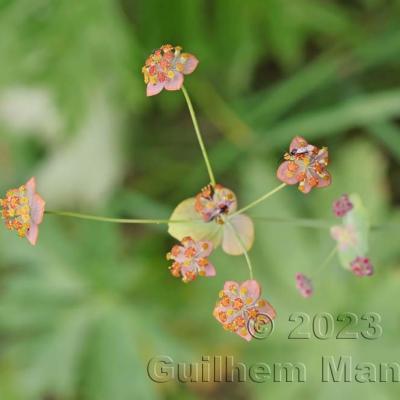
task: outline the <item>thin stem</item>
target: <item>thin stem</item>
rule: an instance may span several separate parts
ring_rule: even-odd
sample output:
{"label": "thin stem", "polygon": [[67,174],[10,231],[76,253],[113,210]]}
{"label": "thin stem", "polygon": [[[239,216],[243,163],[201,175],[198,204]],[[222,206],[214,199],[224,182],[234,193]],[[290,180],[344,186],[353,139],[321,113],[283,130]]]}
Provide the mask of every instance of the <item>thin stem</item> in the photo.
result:
{"label": "thin stem", "polygon": [[254,201],[248,205],[241,209],[237,211],[232,215],[235,215],[240,214],[246,211],[260,203],[273,195],[288,185],[285,183],[283,183],[277,187],[269,192],[265,194],[258,199]]}
{"label": "thin stem", "polygon": [[[59,211],[45,211],[46,214],[51,215],[69,217],[81,219],[97,221],[102,222],[116,223],[121,224],[158,224],[181,223],[194,222],[198,220],[178,220],[156,219],[132,219],[114,218],[92,215],[73,212]],[[200,219],[197,221],[201,221]]]}
{"label": "thin stem", "polygon": [[[257,221],[275,223],[285,223],[290,225],[308,228],[327,229],[335,225],[335,221],[324,220],[318,219],[304,219],[290,218],[276,217],[252,216],[251,218]],[[383,224],[375,225],[371,225],[371,231],[376,232],[382,231],[388,229],[400,229],[400,224],[394,223],[385,223]]]}
{"label": "thin stem", "polygon": [[283,223],[292,225],[300,227],[311,228],[322,229],[326,229],[330,228],[333,224],[327,220],[309,219],[303,219],[274,217],[270,217],[252,216],[251,218],[257,221],[267,222],[274,223]]}
{"label": "thin stem", "polygon": [[328,255],[324,261],[321,265],[312,275],[314,277],[318,275],[329,265],[333,258],[336,254],[338,250],[338,248],[336,245]]}
{"label": "thin stem", "polygon": [[182,91],[189,109],[193,124],[196,134],[204,159],[208,172],[211,183],[214,187],[216,183],[212,168],[209,160],[205,146],[203,140],[199,127],[194,109],[190,98],[186,88],[182,85]]}
{"label": "thin stem", "polygon": [[237,239],[239,243],[242,248],[243,253],[247,263],[249,271],[250,279],[253,280],[253,270],[251,261],[245,246],[240,236],[237,232],[233,225],[228,221],[230,220],[226,220],[225,222],[229,227],[232,231]]}

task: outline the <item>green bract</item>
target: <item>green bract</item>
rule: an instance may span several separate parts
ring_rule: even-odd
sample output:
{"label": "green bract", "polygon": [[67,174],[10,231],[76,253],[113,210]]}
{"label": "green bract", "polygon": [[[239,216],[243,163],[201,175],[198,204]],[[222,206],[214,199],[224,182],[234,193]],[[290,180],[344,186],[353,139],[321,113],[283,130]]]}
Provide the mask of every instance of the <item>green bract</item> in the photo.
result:
{"label": "green bract", "polygon": [[345,249],[339,249],[339,259],[342,266],[347,269],[351,269],[351,263],[357,256],[366,256],[368,252],[368,239],[370,227],[369,215],[361,200],[360,196],[357,194],[351,194],[349,198],[353,205],[353,209],[348,212],[343,218],[343,224],[341,228],[350,229],[355,233],[356,243],[349,246]]}
{"label": "green bract", "polygon": [[178,240],[182,240],[184,237],[189,236],[196,240],[208,240],[212,242],[215,248],[222,244],[223,249],[227,254],[234,255],[240,255],[251,248],[254,240],[254,226],[251,218],[243,214],[233,215],[225,215],[225,223],[217,223],[216,221],[204,222],[200,215],[195,211],[195,198],[190,198],[183,201],[176,207],[169,220],[175,221],[188,220],[188,222],[169,222],[168,229],[169,234]]}

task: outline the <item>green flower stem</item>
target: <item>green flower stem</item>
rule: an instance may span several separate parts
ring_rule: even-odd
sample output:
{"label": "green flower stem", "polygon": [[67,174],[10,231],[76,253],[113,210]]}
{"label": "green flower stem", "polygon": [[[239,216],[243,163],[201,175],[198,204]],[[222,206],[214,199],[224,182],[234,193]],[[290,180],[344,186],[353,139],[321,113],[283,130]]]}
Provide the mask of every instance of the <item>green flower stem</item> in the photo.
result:
{"label": "green flower stem", "polygon": [[190,98],[186,88],[182,85],[182,91],[184,95],[186,102],[187,103],[192,120],[196,134],[204,159],[208,172],[211,183],[214,187],[216,183],[212,168],[210,163],[204,143],[202,137],[199,127],[194,109]]}
{"label": "green flower stem", "polygon": [[[92,215],[73,212],[57,211],[45,211],[46,214],[51,215],[69,217],[81,219],[112,223],[125,224],[160,224],[179,223],[183,223],[194,222],[198,220],[178,220],[156,219],[132,219],[114,218]],[[203,221],[199,219],[198,221]]]}
{"label": "green flower stem", "polygon": [[[126,224],[158,224],[181,223],[186,223],[197,222],[202,223],[203,219],[187,219],[179,220],[157,219],[132,219],[114,218],[92,215],[73,212],[59,211],[51,211],[49,210],[44,212],[48,215],[62,216],[103,222]],[[335,224],[326,220],[310,219],[292,219],[288,218],[272,217],[252,216],[251,218],[257,221],[263,222],[291,224],[290,225],[308,228],[327,229]],[[378,231],[386,229],[396,229],[400,228],[400,224],[391,223],[386,224],[374,225],[370,228],[374,231]],[[239,211],[241,212],[245,209]]]}
{"label": "green flower stem", "polygon": [[277,187],[259,198],[248,205],[232,214],[233,215],[241,214],[242,213],[252,208],[263,201],[270,197],[274,194],[278,192],[282,189],[288,185],[285,183],[283,183]]}
{"label": "green flower stem", "polygon": [[228,221],[230,220],[225,220],[226,225],[227,224],[234,234],[241,246],[248,266],[249,271],[250,279],[253,280],[253,270],[251,261],[247,251],[243,242],[240,236],[237,232],[233,225]]}
{"label": "green flower stem", "polygon": [[[324,229],[328,229],[335,225],[338,225],[336,221],[323,220],[319,219],[304,219],[292,218],[274,217],[252,216],[250,217],[256,221],[274,223],[282,223],[295,226],[307,228]],[[371,225],[371,231],[376,232],[393,229],[400,229],[400,224],[392,223],[385,223],[387,224]]]}
{"label": "green flower stem", "polygon": [[310,228],[323,229],[327,229],[336,224],[327,220],[309,219],[286,218],[276,217],[270,217],[252,216],[251,218],[256,221],[266,222],[273,223],[282,223],[300,227]]}
{"label": "green flower stem", "polygon": [[[337,225],[337,221],[333,221],[316,219],[301,219],[293,218],[273,217],[251,216],[252,219],[258,221],[262,222],[277,223],[282,223],[300,227],[308,228],[323,229],[328,229],[335,225]],[[386,224],[371,225],[371,231],[376,232],[383,231],[387,229],[400,229],[400,224],[392,223],[384,223]]]}
{"label": "green flower stem", "polygon": [[335,255],[337,254],[338,248],[336,245],[328,255],[321,265],[312,275],[312,276],[316,276],[320,274],[330,263]]}

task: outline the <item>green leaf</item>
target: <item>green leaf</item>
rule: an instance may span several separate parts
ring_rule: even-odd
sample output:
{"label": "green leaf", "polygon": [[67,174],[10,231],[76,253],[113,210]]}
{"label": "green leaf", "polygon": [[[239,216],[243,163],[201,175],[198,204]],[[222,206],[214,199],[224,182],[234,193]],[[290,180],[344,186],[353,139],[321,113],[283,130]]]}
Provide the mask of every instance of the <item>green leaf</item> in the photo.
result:
{"label": "green leaf", "polygon": [[208,222],[204,222],[196,211],[195,208],[195,198],[189,198],[180,203],[175,209],[171,215],[170,220],[188,220],[191,222],[180,223],[182,222],[172,223],[168,224],[168,230],[169,234],[178,240],[182,240],[184,237],[189,236],[196,240],[210,240],[216,248],[219,246],[221,242],[223,233],[223,226],[213,221]]}

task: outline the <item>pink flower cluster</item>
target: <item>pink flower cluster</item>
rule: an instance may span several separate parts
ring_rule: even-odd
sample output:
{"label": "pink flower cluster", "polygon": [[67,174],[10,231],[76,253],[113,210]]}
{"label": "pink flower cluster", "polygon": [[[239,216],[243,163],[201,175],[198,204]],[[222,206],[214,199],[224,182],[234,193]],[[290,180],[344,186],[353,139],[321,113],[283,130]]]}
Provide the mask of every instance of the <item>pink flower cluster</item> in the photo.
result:
{"label": "pink flower cluster", "polygon": [[195,241],[190,237],[186,237],[181,240],[181,245],[175,245],[167,255],[167,259],[174,261],[170,269],[172,275],[176,277],[182,277],[182,281],[186,283],[195,280],[197,276],[215,276],[216,272],[214,266],[209,261],[207,257],[211,254],[213,247],[212,243],[208,241]]}
{"label": "pink flower cluster", "polygon": [[[232,331],[248,341],[254,338],[249,326],[250,320],[254,321],[261,316],[264,318],[264,323],[268,323],[276,317],[276,313],[273,307],[265,300],[261,298],[261,288],[259,284],[256,280],[249,280],[240,284],[233,281],[227,281],[220,293],[213,314],[226,330]],[[181,241],[180,245],[175,245],[167,255],[167,259],[174,261],[170,267],[171,274],[176,277],[181,277],[183,282],[187,283],[195,280],[197,276],[212,277],[216,275],[215,268],[208,259],[212,252],[213,247],[210,241],[196,241],[189,237],[185,237]]]}
{"label": "pink flower cluster", "polygon": [[216,186],[208,185],[202,189],[200,193],[196,196],[195,209],[202,217],[206,223],[215,219],[218,223],[221,216],[228,214],[236,210],[237,204],[236,196],[231,190],[226,188],[219,184],[214,185]]}
{"label": "pink flower cluster", "polygon": [[273,307],[265,300],[261,298],[261,288],[257,281],[253,280],[249,280],[240,284],[234,281],[229,281],[225,282],[224,287],[221,291],[213,313],[214,317],[222,324],[225,329],[235,333],[249,342],[253,338],[252,333],[249,328],[249,322],[256,319],[260,316],[265,316],[266,323],[275,319],[276,313]]}
{"label": "pink flower cluster", "polygon": [[25,184],[16,189],[10,189],[6,194],[5,198],[0,199],[1,214],[6,226],[9,230],[16,231],[21,238],[26,237],[29,242],[33,245],[35,245],[37,241],[39,230],[38,226],[42,222],[45,208],[45,202],[42,198],[36,191],[36,182],[34,176]]}
{"label": "pink flower cluster", "polygon": [[345,194],[340,197],[340,198],[333,202],[332,208],[333,212],[336,217],[344,217],[347,213],[353,209],[353,205],[349,198],[350,197],[346,194]]}
{"label": "pink flower cluster", "polygon": [[373,275],[373,266],[369,258],[365,257],[361,257],[359,256],[354,259],[351,263],[351,268],[354,274],[358,276],[368,276]]}
{"label": "pink flower cluster", "polygon": [[298,189],[305,194],[310,192],[314,188],[322,188],[331,185],[331,177],[326,168],[329,162],[327,147],[320,148],[310,144],[303,138],[297,135],[292,141],[290,145],[289,152],[284,154],[284,161],[278,169],[277,174],[278,179],[289,185],[293,185],[298,184]]}
{"label": "pink flower cluster", "polygon": [[198,64],[198,59],[190,53],[182,53],[182,48],[179,46],[173,46],[169,44],[165,44],[153,52],[147,59],[142,69],[144,76],[144,80],[147,85],[147,96],[153,96],[159,93],[164,89],[171,91],[175,91],[181,89],[184,81],[184,75],[192,73],[196,68]]}
{"label": "pink flower cluster", "polygon": [[297,273],[296,276],[296,285],[297,289],[302,296],[306,298],[312,296],[313,292],[313,288],[311,280],[305,275],[301,273]]}

